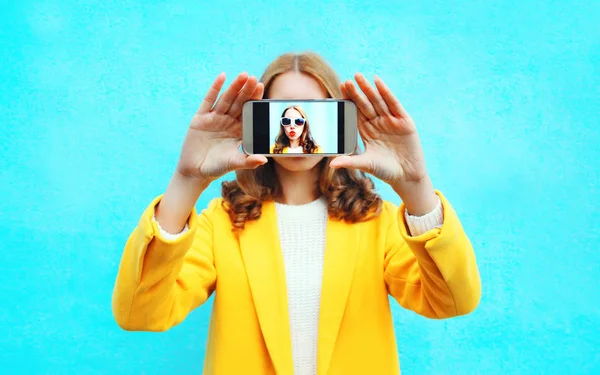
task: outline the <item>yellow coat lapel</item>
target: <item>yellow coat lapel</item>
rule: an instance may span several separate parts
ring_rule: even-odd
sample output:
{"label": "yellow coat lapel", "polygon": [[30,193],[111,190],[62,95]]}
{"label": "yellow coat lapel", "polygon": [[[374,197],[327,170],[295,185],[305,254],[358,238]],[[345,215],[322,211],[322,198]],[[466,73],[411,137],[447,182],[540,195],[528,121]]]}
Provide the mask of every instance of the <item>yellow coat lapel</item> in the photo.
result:
{"label": "yellow coat lapel", "polygon": [[293,367],[285,272],[281,250],[276,217],[275,206],[273,202],[263,202],[261,219],[247,222],[245,228],[240,235],[240,247],[259,322],[266,345],[274,365],[277,374],[293,374]]}
{"label": "yellow coat lapel", "polygon": [[358,231],[356,226],[339,221],[329,219],[327,228],[322,291],[319,322],[317,371],[318,375],[327,374],[334,348],[353,278],[358,246]]}

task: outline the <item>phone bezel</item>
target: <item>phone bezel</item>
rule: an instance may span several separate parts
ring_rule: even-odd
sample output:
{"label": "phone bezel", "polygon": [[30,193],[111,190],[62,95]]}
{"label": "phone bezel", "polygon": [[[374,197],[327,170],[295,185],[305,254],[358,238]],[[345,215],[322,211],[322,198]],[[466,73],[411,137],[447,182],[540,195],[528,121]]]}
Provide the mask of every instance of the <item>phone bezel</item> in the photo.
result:
{"label": "phone bezel", "polygon": [[350,155],[355,153],[358,149],[358,134],[357,123],[358,115],[356,105],[352,101],[345,99],[338,99],[328,98],[326,99],[271,99],[253,100],[245,102],[242,109],[242,151],[249,155],[255,154],[253,150],[254,143],[253,136],[254,131],[253,114],[253,103],[268,102],[288,102],[295,103],[320,102],[331,102],[335,103],[344,102],[344,154],[336,153],[302,154],[295,153],[277,154],[266,153],[260,154],[269,157],[283,157],[314,156],[327,156]]}

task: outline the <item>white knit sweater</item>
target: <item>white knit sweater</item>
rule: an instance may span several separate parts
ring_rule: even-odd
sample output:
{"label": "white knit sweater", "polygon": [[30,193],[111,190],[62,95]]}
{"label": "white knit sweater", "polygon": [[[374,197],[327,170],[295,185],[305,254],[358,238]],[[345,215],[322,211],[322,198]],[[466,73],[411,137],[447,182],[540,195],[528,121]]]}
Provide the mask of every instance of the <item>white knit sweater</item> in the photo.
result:
{"label": "white knit sweater", "polygon": [[[288,309],[290,324],[294,370],[295,375],[316,375],[318,325],[323,265],[325,248],[325,234],[328,215],[327,210],[327,201],[322,197],[312,202],[302,205],[294,205],[276,204],[276,208],[281,250],[283,254],[288,295]],[[438,196],[438,204],[432,212],[420,217],[412,216],[404,212],[411,236],[415,236],[437,227],[441,227],[443,223],[443,210],[441,202]],[[188,230],[187,224],[180,234],[169,234],[159,227],[164,237],[174,239]]]}
{"label": "white knit sweater", "polygon": [[327,202],[325,198],[320,198],[310,203],[302,205],[292,205],[276,204],[281,250],[283,255],[288,295],[288,309],[295,375],[316,375],[317,353],[317,338],[325,244],[325,235],[327,219]]}

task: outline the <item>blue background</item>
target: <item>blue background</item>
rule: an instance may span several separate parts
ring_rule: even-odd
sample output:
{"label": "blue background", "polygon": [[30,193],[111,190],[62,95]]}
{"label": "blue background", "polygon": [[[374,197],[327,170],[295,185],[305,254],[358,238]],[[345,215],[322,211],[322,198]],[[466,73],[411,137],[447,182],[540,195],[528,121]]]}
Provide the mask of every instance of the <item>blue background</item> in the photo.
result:
{"label": "blue background", "polygon": [[[105,1],[5,1],[0,7],[0,216],[0,369],[6,374],[200,374],[203,360],[211,303],[194,311],[184,323],[165,333],[130,333],[119,330],[111,315],[111,294],[123,245],[148,202],[164,190],[173,172],[188,123],[212,80],[223,70],[231,77],[243,70],[258,75],[279,53],[311,49],[325,56],[344,79],[358,71],[383,77],[417,122],[433,181],[451,200],[476,248],[483,284],[483,300],[472,315],[445,321],[431,321],[395,306],[393,310],[403,374],[600,374],[600,251],[599,247],[600,113],[600,2],[531,1],[517,2],[403,1],[343,2],[329,5],[317,0],[287,6],[278,1],[229,2]],[[198,202],[199,209],[220,192],[219,184],[213,184]],[[385,198],[399,202],[389,187],[377,184]]]}
{"label": "blue background", "polygon": [[[311,134],[316,144],[321,147],[324,153],[338,153],[337,141],[338,127],[337,123],[338,119],[338,111],[336,103],[305,103],[298,106],[305,111],[308,121]],[[288,102],[272,102],[269,107],[270,145],[274,145],[276,137],[279,133],[281,127],[280,123],[281,119],[281,115],[285,109],[291,105],[298,105],[298,103]]]}

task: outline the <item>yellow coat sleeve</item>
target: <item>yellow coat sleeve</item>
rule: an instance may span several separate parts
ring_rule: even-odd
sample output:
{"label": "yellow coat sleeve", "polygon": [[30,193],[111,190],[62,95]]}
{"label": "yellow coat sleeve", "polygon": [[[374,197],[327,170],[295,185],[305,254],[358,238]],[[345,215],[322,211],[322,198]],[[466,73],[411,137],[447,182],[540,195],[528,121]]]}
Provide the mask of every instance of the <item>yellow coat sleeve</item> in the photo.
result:
{"label": "yellow coat sleeve", "polygon": [[127,240],[121,260],[113,292],[112,307],[114,317],[121,328],[132,331],[164,331],[183,321],[189,312],[206,301],[215,289],[216,273],[213,254],[213,231],[209,213],[219,205],[216,199],[199,215],[193,210],[188,221],[189,230],[174,240],[166,239],[162,237],[157,223],[153,221],[155,207],[163,196],[161,195],[153,200],[144,212],[137,226]]}
{"label": "yellow coat sleeve", "polygon": [[409,235],[404,215],[405,206],[402,204],[398,210],[389,203],[384,208],[391,219],[387,234],[385,264],[385,281],[389,292],[401,306],[429,318],[440,319],[468,314],[476,308],[481,298],[481,282],[473,248],[455,212],[446,198],[440,192],[436,191],[442,202],[444,221],[442,228],[436,228],[413,238]]}

